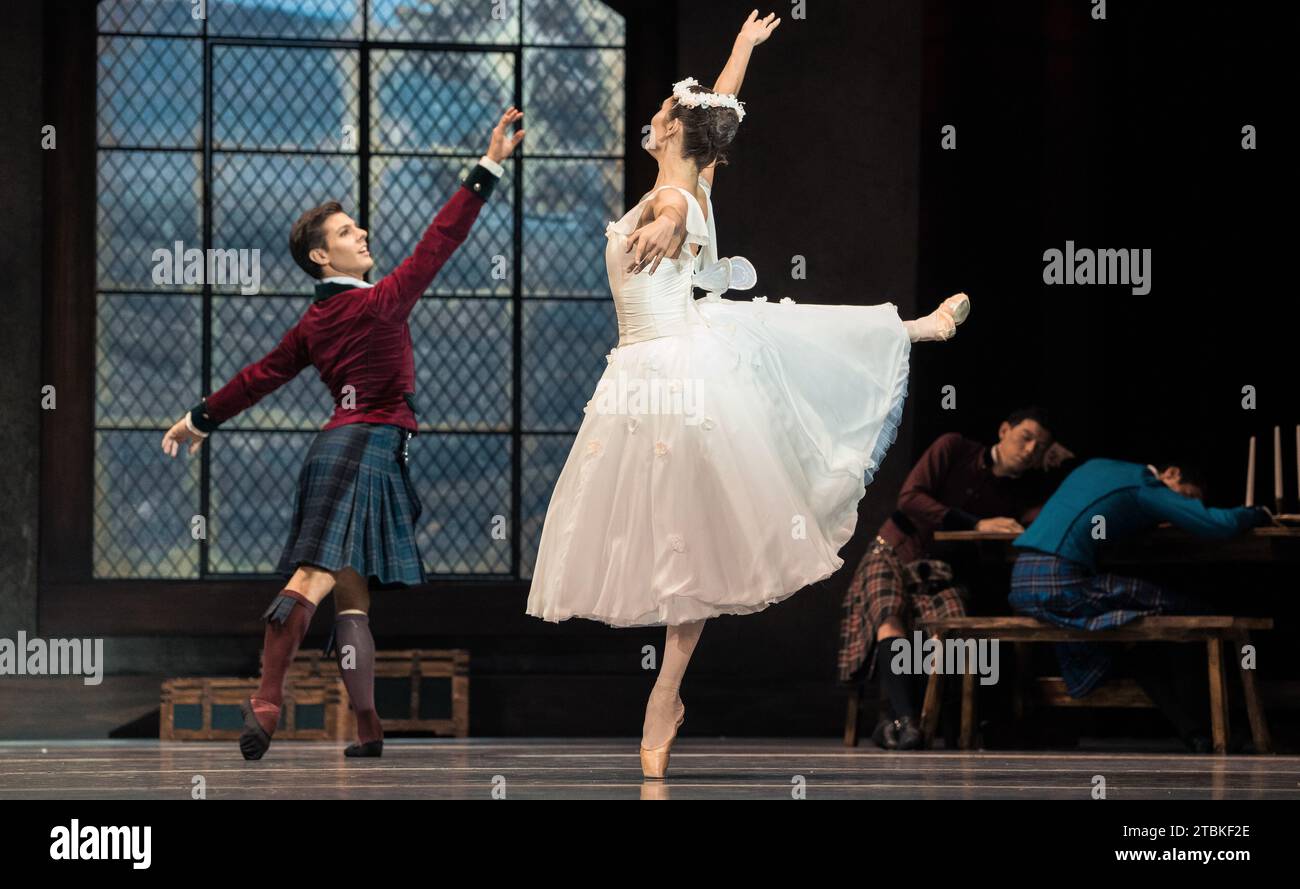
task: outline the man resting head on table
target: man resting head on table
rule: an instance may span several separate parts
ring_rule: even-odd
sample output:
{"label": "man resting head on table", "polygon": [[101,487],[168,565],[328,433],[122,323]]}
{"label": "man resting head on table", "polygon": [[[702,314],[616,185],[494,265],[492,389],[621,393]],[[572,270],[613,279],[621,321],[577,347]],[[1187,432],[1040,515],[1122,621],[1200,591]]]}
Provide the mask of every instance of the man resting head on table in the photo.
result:
{"label": "man resting head on table", "polygon": [[[1132,539],[1166,521],[1202,539],[1225,539],[1271,521],[1269,513],[1261,507],[1213,508],[1203,504],[1204,485],[1200,474],[1187,465],[1153,466],[1107,459],[1090,459],[1073,471],[1046,502],[1033,525],[1012,543],[1019,552],[1012,573],[1009,601],[1013,610],[1057,625],[1098,630],[1119,626],[1144,615],[1194,612],[1199,608],[1191,598],[1145,580],[1097,571],[1098,546]],[[1199,750],[1208,743],[1196,718],[1191,685],[1170,669],[1177,652],[1169,651],[1152,661],[1150,648],[1133,656],[1144,658],[1133,665],[1136,678],[1191,748]],[[1058,643],[1056,650],[1066,688],[1072,697],[1082,697],[1094,689],[1112,669],[1115,652],[1105,643]]]}

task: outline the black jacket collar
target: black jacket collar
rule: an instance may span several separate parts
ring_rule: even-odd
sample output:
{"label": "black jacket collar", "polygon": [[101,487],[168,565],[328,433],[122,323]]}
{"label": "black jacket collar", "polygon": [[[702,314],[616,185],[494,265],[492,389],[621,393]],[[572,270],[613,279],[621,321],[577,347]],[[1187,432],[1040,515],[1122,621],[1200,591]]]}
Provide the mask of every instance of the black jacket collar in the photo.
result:
{"label": "black jacket collar", "polygon": [[313,302],[319,302],[339,293],[351,290],[358,289],[355,285],[347,284],[336,282],[320,282],[315,285],[315,294],[313,298]]}

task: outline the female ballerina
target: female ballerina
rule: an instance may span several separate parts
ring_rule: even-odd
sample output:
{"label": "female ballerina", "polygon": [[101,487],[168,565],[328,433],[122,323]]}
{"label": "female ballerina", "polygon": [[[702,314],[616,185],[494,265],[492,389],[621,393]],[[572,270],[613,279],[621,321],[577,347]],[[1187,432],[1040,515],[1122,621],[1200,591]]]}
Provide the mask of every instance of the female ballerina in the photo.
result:
{"label": "female ballerina", "polygon": [[[655,187],[607,231],[606,261],[620,334],[558,480],[546,515],[526,613],[552,622],[579,616],[617,626],[667,626],[662,663],[646,708],[640,754],[645,777],[663,778],[671,746],[684,717],[679,686],[705,621],[714,615],[754,613],[833,573],[844,563],[837,553],[854,532],[859,501],[896,433],[906,393],[911,342],[949,339],[969,312],[969,299],[958,293],[925,319],[901,322],[895,306],[822,306],[721,299],[713,280],[747,264],[718,258],[710,187],[745,111],[736,98],[753,48],[767,40],[781,20],[754,12],[740,30],[730,57],[711,91],[686,78],[653,116],[647,148],[660,165]],[[712,293],[696,302],[692,289],[703,282]]]}

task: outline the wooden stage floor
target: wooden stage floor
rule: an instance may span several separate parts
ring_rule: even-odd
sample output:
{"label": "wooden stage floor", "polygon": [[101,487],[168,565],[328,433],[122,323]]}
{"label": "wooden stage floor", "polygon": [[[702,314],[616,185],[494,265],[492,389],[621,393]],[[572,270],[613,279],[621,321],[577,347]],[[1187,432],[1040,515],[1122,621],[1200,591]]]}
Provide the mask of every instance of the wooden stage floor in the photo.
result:
{"label": "wooden stage floor", "polygon": [[278,742],[261,762],[244,762],[234,743],[131,741],[0,742],[0,799],[181,799],[190,797],[193,777],[202,774],[208,799],[485,799],[503,785],[506,798],[638,799],[789,798],[801,775],[808,799],[870,799],[1089,798],[1096,774],[1104,776],[1109,799],[1300,799],[1300,756],[1205,756],[1135,753],[949,753],[943,752],[887,753],[866,745],[850,751],[836,740],[724,739],[685,738],[675,746],[667,782],[642,780],[634,739],[391,739],[381,759],[345,760],[337,743]]}

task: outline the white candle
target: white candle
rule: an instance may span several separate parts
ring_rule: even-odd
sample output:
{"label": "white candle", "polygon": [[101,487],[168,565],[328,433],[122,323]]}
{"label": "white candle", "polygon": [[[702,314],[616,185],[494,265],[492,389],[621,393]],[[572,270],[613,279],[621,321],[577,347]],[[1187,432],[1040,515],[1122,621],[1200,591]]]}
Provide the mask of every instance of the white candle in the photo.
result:
{"label": "white candle", "polygon": [[1275,426],[1274,433],[1274,494],[1276,503],[1280,506],[1280,502],[1283,495],[1281,441],[1280,426]]}
{"label": "white candle", "polygon": [[1253,497],[1255,485],[1256,449],[1256,437],[1252,436],[1249,443],[1248,466],[1245,501],[1245,506],[1254,506]]}

